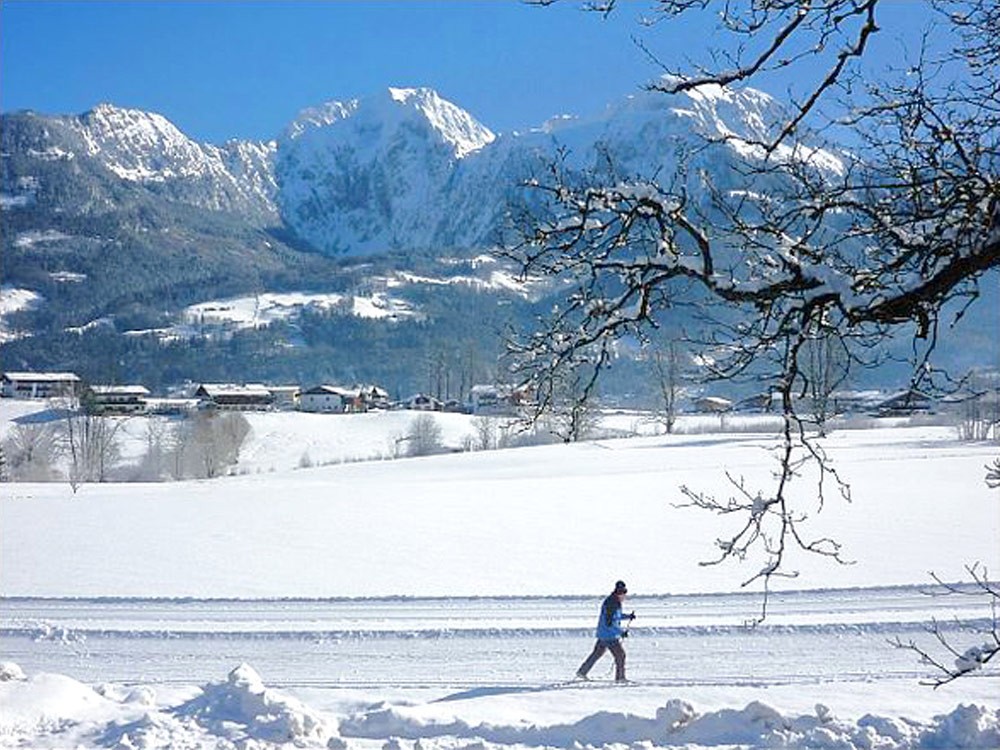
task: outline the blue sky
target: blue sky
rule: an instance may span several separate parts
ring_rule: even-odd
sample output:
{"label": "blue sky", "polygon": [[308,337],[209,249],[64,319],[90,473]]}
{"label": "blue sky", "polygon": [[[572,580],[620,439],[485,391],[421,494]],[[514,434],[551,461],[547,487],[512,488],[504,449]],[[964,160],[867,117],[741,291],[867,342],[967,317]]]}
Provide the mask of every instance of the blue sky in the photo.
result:
{"label": "blue sky", "polygon": [[[102,102],[160,112],[197,141],[220,142],[232,137],[262,139],[276,137],[301,109],[333,99],[350,99],[390,86],[430,86],[499,133],[531,127],[558,113],[588,114],[634,91],[660,71],[634,42],[637,37],[664,62],[677,63],[700,54],[711,37],[710,26],[642,25],[638,20],[653,4],[639,1],[624,4],[608,18],[581,11],[578,3],[567,2],[543,9],[511,0],[459,0],[387,2],[183,2],[4,0],[0,5],[0,107],[4,111],[30,109],[49,114],[78,114]],[[893,26],[878,36],[873,48],[877,61],[899,58],[900,34],[928,20],[922,6],[900,1],[886,9]]]}

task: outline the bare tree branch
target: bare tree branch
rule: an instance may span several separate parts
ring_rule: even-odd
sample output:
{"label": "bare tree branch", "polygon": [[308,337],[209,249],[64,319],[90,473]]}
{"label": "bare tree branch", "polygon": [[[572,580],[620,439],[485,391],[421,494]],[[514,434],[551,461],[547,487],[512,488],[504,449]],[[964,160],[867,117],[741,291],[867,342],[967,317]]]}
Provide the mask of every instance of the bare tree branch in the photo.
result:
{"label": "bare tree branch", "polygon": [[931,574],[939,589],[928,593],[932,595],[950,595],[966,597],[987,598],[992,609],[991,628],[983,641],[980,633],[980,642],[961,649],[953,644],[952,639],[939,622],[934,621],[927,631],[933,636],[942,655],[936,656],[927,648],[912,640],[904,641],[897,637],[889,642],[896,647],[916,653],[922,664],[932,667],[936,674],[922,683],[937,688],[981,669],[1000,653],[1000,626],[998,622],[998,606],[1000,602],[1000,588],[990,581],[986,570],[978,564],[965,567],[973,586],[945,582],[936,575]]}

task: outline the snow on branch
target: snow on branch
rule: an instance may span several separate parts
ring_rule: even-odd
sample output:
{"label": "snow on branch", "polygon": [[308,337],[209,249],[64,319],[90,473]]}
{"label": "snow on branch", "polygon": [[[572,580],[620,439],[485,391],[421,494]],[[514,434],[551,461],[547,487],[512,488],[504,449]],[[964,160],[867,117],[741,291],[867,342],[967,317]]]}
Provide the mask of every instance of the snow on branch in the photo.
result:
{"label": "snow on branch", "polygon": [[890,641],[895,647],[917,653],[921,663],[934,669],[935,675],[925,680],[923,684],[938,688],[966,675],[983,669],[1000,651],[1000,627],[998,623],[998,606],[1000,602],[1000,588],[990,580],[987,571],[977,563],[965,568],[973,584],[961,584],[944,582],[936,575],[931,574],[938,588],[928,594],[935,596],[953,596],[986,598],[990,603],[992,611],[992,626],[983,641],[964,647],[954,645],[953,639],[936,620],[927,631],[933,636],[938,646],[936,655],[912,639],[904,642],[898,637]]}

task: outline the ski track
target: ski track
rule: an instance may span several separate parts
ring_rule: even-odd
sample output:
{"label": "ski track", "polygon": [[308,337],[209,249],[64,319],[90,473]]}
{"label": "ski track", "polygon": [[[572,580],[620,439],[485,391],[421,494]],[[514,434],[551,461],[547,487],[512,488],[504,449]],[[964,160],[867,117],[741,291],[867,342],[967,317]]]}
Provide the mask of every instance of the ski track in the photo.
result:
{"label": "ski track", "polygon": [[[376,687],[523,690],[559,686],[591,647],[595,602],[583,597],[486,598],[278,600],[49,599],[15,598],[0,600],[0,651],[27,670],[63,673],[88,681],[185,683],[207,681],[239,662],[250,662],[266,673],[270,684],[286,687]],[[910,653],[888,645],[893,638],[931,642],[927,627],[937,608],[954,616],[955,599],[927,596],[921,586],[864,589],[786,592],[772,596],[768,621],[755,627],[745,624],[759,613],[759,598],[742,594],[716,594],[633,598],[629,604],[639,613],[628,645],[630,672],[645,686],[814,684],[823,681],[869,681],[886,677],[917,680],[929,674]],[[989,627],[989,608],[963,602],[964,626]],[[837,649],[838,659],[828,660],[830,643]]]}

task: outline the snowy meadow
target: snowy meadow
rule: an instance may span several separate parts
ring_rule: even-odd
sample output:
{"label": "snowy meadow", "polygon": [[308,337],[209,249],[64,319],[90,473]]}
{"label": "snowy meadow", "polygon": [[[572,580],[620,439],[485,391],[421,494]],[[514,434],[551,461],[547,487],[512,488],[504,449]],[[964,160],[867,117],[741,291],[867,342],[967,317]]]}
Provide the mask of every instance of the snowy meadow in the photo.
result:
{"label": "snowy meadow", "polygon": [[[740,585],[755,572],[751,564],[708,566],[729,519],[684,506],[683,485],[724,496],[727,473],[762,487],[772,475],[774,435],[762,425],[688,421],[676,435],[660,435],[638,415],[608,416],[605,424],[640,436],[580,443],[387,460],[413,413],[345,415],[256,414],[233,476],[186,482],[86,484],[74,493],[67,483],[4,484],[0,515],[0,747],[223,748],[577,748],[586,746],[717,748],[991,748],[1000,746],[1000,676],[984,669],[935,690],[920,683],[936,675],[911,651],[890,645],[895,638],[940,653],[930,622],[961,648],[981,643],[992,623],[989,604],[973,596],[933,596],[932,573],[949,582],[967,579],[965,565],[1000,568],[1000,508],[982,478],[996,445],[958,441],[954,427],[885,422],[832,432],[822,445],[851,488],[851,502],[830,491],[821,507],[811,478],[802,476],[798,499],[810,533],[839,541],[849,565],[802,553],[791,561],[799,576],[776,582],[764,623],[751,627],[763,604],[760,589]],[[598,605],[618,577],[630,584],[626,609],[637,613],[627,644],[629,685],[609,683],[607,656],[584,684],[570,679],[592,645]],[[466,415],[437,415],[446,446],[466,447],[474,427]],[[25,413],[4,402],[3,429]],[[133,449],[142,441],[137,419]]]}

